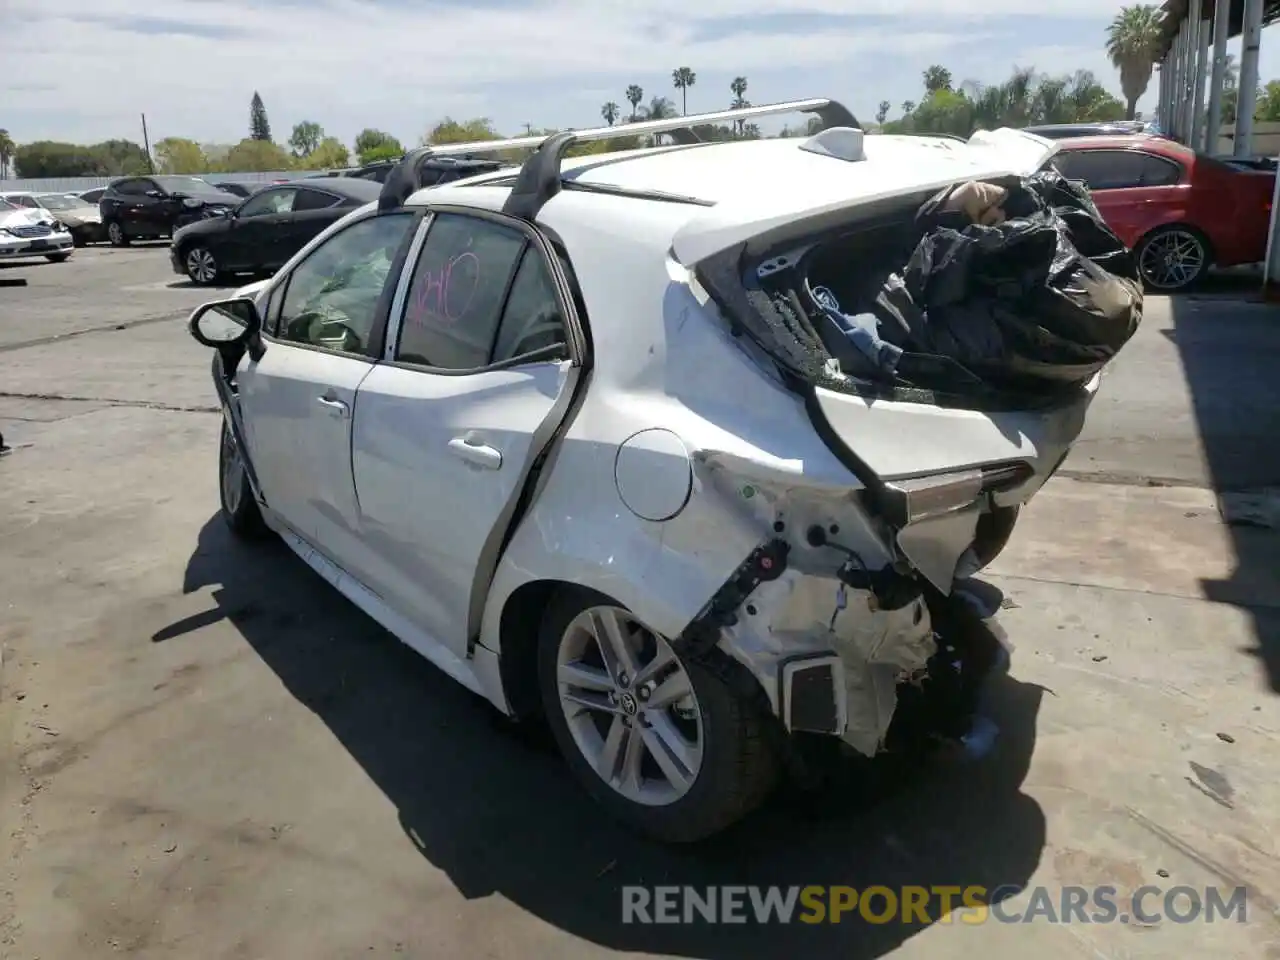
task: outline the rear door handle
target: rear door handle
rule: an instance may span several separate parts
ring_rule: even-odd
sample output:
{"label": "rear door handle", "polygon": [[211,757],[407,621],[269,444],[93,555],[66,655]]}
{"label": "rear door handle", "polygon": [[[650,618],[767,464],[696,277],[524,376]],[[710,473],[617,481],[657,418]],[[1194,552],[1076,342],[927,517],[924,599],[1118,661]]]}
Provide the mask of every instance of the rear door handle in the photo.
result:
{"label": "rear door handle", "polygon": [[487,469],[500,469],[502,462],[502,456],[499,450],[491,446],[472,441],[463,437],[457,437],[449,441],[448,446],[451,451],[462,459]]}
{"label": "rear door handle", "polygon": [[317,402],[329,410],[334,417],[344,418],[349,415],[349,407],[344,401],[331,396],[326,395],[317,397]]}

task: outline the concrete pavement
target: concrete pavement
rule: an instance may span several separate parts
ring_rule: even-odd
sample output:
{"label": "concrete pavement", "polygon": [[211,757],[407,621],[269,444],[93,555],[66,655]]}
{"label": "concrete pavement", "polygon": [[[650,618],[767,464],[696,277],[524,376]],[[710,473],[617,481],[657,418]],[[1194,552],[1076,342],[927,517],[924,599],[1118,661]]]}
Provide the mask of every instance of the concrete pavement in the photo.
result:
{"label": "concrete pavement", "polygon": [[[1001,621],[1015,648],[1012,676],[995,691],[1002,732],[999,751],[974,767],[941,768],[885,794],[833,794],[818,811],[784,795],[729,835],[693,852],[658,849],[614,828],[580,795],[545,742],[509,731],[488,709],[357,613],[281,547],[244,548],[231,542],[216,517],[216,433],[207,355],[185,337],[180,313],[208,296],[172,277],[160,251],[79,251],[69,264],[29,269],[29,288],[0,291],[0,431],[20,449],[0,463],[0,828],[0,956],[17,958],[598,957],[612,954],[750,960],[807,952],[820,957],[1278,957],[1280,723],[1275,642],[1280,611],[1280,551],[1274,530],[1224,526],[1211,480],[1235,487],[1276,483],[1268,453],[1253,444],[1270,426],[1212,413],[1237,395],[1248,409],[1280,409],[1277,381],[1259,358],[1280,346],[1280,327],[1266,307],[1150,303],[1145,327],[1108,376],[1080,450],[1025,514],[1012,544],[984,578],[1005,596]],[[968,884],[1247,887],[1248,923],[936,924],[925,929],[850,921],[829,927],[645,927],[620,925],[620,887],[630,884]],[[1217,361],[1188,368],[1181,349],[1206,342]],[[1009,899],[1008,913],[1027,909],[1030,889]]]}

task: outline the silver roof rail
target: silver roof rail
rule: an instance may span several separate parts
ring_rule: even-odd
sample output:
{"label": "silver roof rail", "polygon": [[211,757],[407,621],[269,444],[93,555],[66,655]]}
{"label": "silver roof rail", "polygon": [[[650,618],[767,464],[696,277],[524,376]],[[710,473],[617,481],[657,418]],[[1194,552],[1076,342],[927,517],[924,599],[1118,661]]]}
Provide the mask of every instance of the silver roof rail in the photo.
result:
{"label": "silver roof rail", "polygon": [[524,162],[504,209],[508,214],[531,220],[548,200],[560,191],[560,165],[569,148],[578,143],[668,133],[679,144],[700,143],[695,127],[789,113],[810,113],[817,116],[824,127],[861,127],[852,113],[837,101],[823,97],[794,101],[550,134],[484,141],[424,146],[408,151],[387,177],[379,201],[379,209],[386,210],[401,206],[424,185],[421,175],[423,163],[427,158],[490,153],[527,148],[537,151]]}

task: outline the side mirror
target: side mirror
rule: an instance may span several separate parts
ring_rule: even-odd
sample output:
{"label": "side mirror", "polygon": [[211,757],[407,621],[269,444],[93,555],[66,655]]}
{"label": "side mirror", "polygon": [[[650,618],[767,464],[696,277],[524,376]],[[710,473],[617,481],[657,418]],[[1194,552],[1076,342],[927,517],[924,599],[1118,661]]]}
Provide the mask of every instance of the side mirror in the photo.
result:
{"label": "side mirror", "polygon": [[207,303],[194,310],[188,322],[189,333],[201,345],[213,348],[228,347],[247,342],[258,334],[263,324],[254,300],[246,297],[241,297]]}

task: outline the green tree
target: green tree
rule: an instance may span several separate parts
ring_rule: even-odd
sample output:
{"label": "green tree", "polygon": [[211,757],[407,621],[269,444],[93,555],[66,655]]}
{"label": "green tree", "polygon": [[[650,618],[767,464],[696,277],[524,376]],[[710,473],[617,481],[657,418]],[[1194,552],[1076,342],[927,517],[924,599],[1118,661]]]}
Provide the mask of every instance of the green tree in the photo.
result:
{"label": "green tree", "polygon": [[16,146],[14,153],[14,164],[16,176],[22,178],[97,176],[107,175],[102,156],[88,146],[54,141],[38,141]]}
{"label": "green tree", "polygon": [[350,165],[350,155],[347,147],[335,137],[324,137],[305,158],[304,162],[307,167],[314,170],[327,170],[346,167]]}
{"label": "green tree", "polygon": [[633,84],[627,87],[625,98],[631,105],[632,109],[630,118],[631,122],[637,122],[639,106],[644,97],[643,87]]}
{"label": "green tree", "polygon": [[7,129],[0,129],[0,180],[9,179],[10,166],[16,147]]}
{"label": "green tree", "polygon": [[210,163],[198,143],[188,139],[173,137],[169,137],[156,142],[154,149],[159,169],[162,173],[173,174],[197,174],[210,172]]}
{"label": "green tree", "polygon": [[404,149],[400,141],[389,133],[373,128],[366,128],[357,135],[354,146],[357,157],[361,164],[375,162],[380,159],[396,159],[403,155]]}
{"label": "green tree", "polygon": [[1254,118],[1261,121],[1280,121],[1280,81],[1272,80],[1258,91]]}
{"label": "green tree", "polygon": [[609,126],[613,126],[620,115],[620,109],[617,103],[613,101],[608,101],[601,107],[601,115]]}
{"label": "green tree", "polygon": [[643,119],[650,120],[658,120],[674,118],[680,115],[670,99],[660,96],[654,96],[648,105],[642,108]]}
{"label": "green tree", "polygon": [[269,121],[265,107],[259,93],[255,91],[251,100],[250,115],[250,138],[257,141],[272,142],[272,136]]}
{"label": "green tree", "polygon": [[109,176],[136,175],[145,174],[152,171],[151,159],[142,146],[132,141],[120,139],[112,139],[90,146],[89,150],[99,158],[103,174]]}
{"label": "green tree", "polygon": [[292,158],[284,148],[273,142],[250,137],[243,140],[231,149],[224,163],[228,172],[264,172],[287,171],[292,167]]}
{"label": "green tree", "polygon": [[501,134],[497,132],[488,118],[475,118],[461,123],[447,116],[426,135],[425,144],[449,144],[502,139]]}
{"label": "green tree", "polygon": [[295,157],[304,157],[314,152],[324,136],[323,128],[316,122],[303,120],[293,127],[289,142]]}
{"label": "green tree", "polygon": [[945,90],[950,90],[952,85],[952,76],[949,70],[942,66],[934,64],[923,70],[923,79],[926,92],[930,94]]}
{"label": "green tree", "polygon": [[1107,29],[1106,51],[1112,63],[1119,71],[1122,91],[1126,101],[1125,119],[1133,119],[1138,101],[1145,92],[1151,77],[1157,48],[1161,38],[1162,13],[1158,6],[1151,4],[1138,4],[1122,8],[1114,17]]}
{"label": "green tree", "polygon": [[680,67],[673,70],[672,75],[673,86],[680,91],[682,98],[682,115],[687,115],[687,90],[696,83],[696,74],[690,67]]}
{"label": "green tree", "polygon": [[916,106],[916,102],[911,100],[907,100],[902,103],[901,107],[903,114],[911,114],[914,110]]}
{"label": "green tree", "polygon": [[876,123],[883,126],[891,109],[890,101],[883,100],[879,103],[876,115]]}

